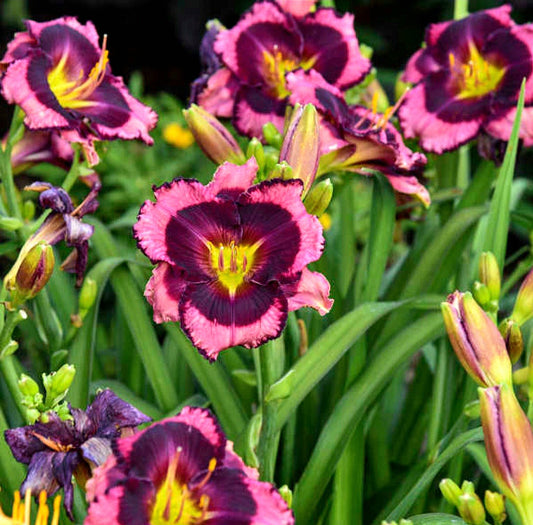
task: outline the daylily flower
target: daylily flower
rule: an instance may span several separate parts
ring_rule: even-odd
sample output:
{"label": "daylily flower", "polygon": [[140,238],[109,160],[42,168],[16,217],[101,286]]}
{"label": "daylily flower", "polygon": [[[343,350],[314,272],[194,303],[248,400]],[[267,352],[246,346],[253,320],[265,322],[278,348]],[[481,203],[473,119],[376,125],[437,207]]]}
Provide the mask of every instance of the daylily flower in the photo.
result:
{"label": "daylily flower", "polygon": [[186,407],[177,416],[157,422],[133,436],[117,440],[113,454],[103,466],[95,470],[94,476],[87,484],[87,498],[90,505],[84,525],[118,525],[187,523],[217,525],[245,523],[249,525],[293,525],[294,519],[284,500],[270,483],[257,481],[257,471],[246,466],[232,450],[232,443],[227,441],[216,420],[207,409]]}
{"label": "daylily flower", "polygon": [[[428,151],[440,153],[454,149],[477,137],[482,131],[498,139],[508,141],[522,80],[526,78],[526,106],[533,105],[533,24],[516,25],[510,17],[511,6],[505,5],[500,7],[474,13],[464,19],[430,25],[426,31],[425,46],[414,54],[409,60],[402,80],[416,85],[406,95],[403,103],[399,110],[399,120],[406,137],[419,137],[421,147]],[[526,146],[533,145],[533,108],[525,110],[520,135]]]}
{"label": "daylily flower", "polygon": [[0,68],[4,70],[1,80],[2,93],[9,103],[19,104],[25,114],[24,124],[31,130],[57,130],[65,140],[81,143],[91,165],[98,163],[98,157],[94,148],[94,140],[127,139],[140,139],[149,144],[154,143],[148,132],[155,127],[157,120],[156,113],[130,95],[122,79],[111,74],[105,37],[101,48],[96,30],[92,23],[80,24],[74,17],[65,17],[42,23],[26,20],[27,31],[16,34],[0,64]]}
{"label": "daylily flower", "polygon": [[[221,67],[212,72],[203,90],[199,91],[196,83],[191,100],[218,117],[232,117],[233,124],[240,133],[252,137],[262,138],[262,128],[265,123],[271,122],[282,132],[287,98],[290,94],[286,80],[286,74],[297,69],[314,70],[332,85],[344,90],[360,82],[369,71],[371,66],[370,61],[361,55],[353,25],[353,14],[341,15],[329,8],[319,8],[314,12],[302,17],[292,15],[275,2],[261,1],[255,3],[250,10],[243,15],[237,25],[231,29],[217,28],[212,46],[221,63]],[[214,66],[212,60],[208,67]]]}
{"label": "daylily flower", "polygon": [[214,361],[221,350],[237,345],[254,347],[279,336],[285,324],[288,311],[307,306],[315,307],[322,315],[330,311],[329,284],[323,275],[307,270],[307,265],[320,257],[324,241],[319,220],[307,212],[301,200],[303,181],[272,179],[252,186],[258,167],[253,156],[242,166],[225,163],[218,168],[211,183],[205,186],[193,179],[177,179],[154,190],[156,202],[146,201],[141,208],[138,221],[134,226],[134,234],[142,251],[157,265],[145,290],[145,295],[154,309],[154,322],[179,321],[183,330],[204,356]]}
{"label": "daylily flower", "polygon": [[361,106],[347,104],[341,91],[330,85],[314,71],[298,71],[287,75],[287,83],[292,93],[289,99],[291,104],[314,104],[320,113],[320,159],[318,175],[337,170],[355,172],[365,175],[378,171],[384,174],[397,192],[415,196],[427,206],[431,201],[428,191],[417,179],[422,173],[427,160],[423,154],[411,151],[404,143],[401,135],[389,121],[393,108],[385,115]]}
{"label": "daylily flower", "polygon": [[481,414],[481,419],[489,464],[495,479],[502,492],[515,504],[525,523],[530,523],[533,516],[533,433],[528,418],[520,406],[510,385],[503,385],[479,390]]}
{"label": "daylily flower", "polygon": [[512,384],[512,371],[511,362],[503,339],[496,325],[477,303],[470,293],[462,293],[456,291],[448,297],[447,302],[441,304],[445,324],[451,344],[460,362],[467,372],[479,385],[486,387],[501,384]]}
{"label": "daylily flower", "polygon": [[32,131],[26,128],[22,139],[15,143],[12,150],[11,161],[13,172],[17,174],[35,165],[42,163],[46,163],[55,165],[66,170],[69,169],[73,159],[73,150],[71,145],[67,140],[63,139],[58,131]]}
{"label": "daylily flower", "polygon": [[14,281],[19,268],[28,253],[36,246],[40,244],[54,245],[63,240],[70,246],[75,248],[63,263],[61,267],[65,272],[76,273],[77,286],[81,285],[87,261],[88,251],[88,240],[92,235],[94,227],[82,222],[81,218],[85,215],[94,212],[98,206],[97,196],[101,185],[96,175],[94,175],[93,185],[89,193],[80,205],[75,208],[70,197],[66,191],[61,188],[53,186],[46,182],[35,182],[25,188],[27,190],[40,192],[39,199],[39,204],[44,208],[52,210],[41,226],[24,244],[15,263],[4,279],[7,290],[15,287]]}
{"label": "daylily flower", "polygon": [[309,13],[314,6],[318,0],[275,0],[281,6],[284,11],[289,12],[295,16],[302,17]]}
{"label": "daylily flower", "polygon": [[111,452],[111,442],[125,432],[129,432],[140,424],[148,422],[150,419],[135,408],[119,398],[111,390],[104,390],[98,394],[86,411],[71,408],[72,420],[62,421],[56,413],[50,411],[48,423],[39,422],[28,426],[6,430],[4,434],[6,441],[15,457],[19,462],[29,465],[27,475],[21,487],[23,493],[30,489],[34,495],[38,495],[44,489],[48,495],[53,495],[61,486],[65,492],[64,507],[72,520],[73,487],[72,478],[73,474],[83,483],[89,478],[91,469],[104,463]]}

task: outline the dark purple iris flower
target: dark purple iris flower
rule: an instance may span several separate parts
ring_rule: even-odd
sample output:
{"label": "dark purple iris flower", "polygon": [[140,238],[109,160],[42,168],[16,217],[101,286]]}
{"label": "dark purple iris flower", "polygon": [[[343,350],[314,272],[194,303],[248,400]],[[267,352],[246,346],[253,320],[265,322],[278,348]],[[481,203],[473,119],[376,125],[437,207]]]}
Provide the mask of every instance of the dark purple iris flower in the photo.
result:
{"label": "dark purple iris flower", "polygon": [[52,210],[39,228],[24,244],[15,263],[5,278],[6,288],[12,287],[16,274],[21,263],[29,252],[37,245],[42,243],[50,245],[54,245],[61,241],[65,241],[68,246],[75,247],[60,267],[65,271],[76,274],[76,282],[77,286],[81,285],[88,258],[88,240],[92,235],[94,230],[93,226],[85,223],[81,220],[84,215],[94,212],[98,206],[97,197],[101,184],[96,174],[92,174],[91,190],[81,204],[75,208],[70,197],[66,191],[59,187],[55,187],[46,182],[35,182],[25,188],[27,190],[40,192],[39,203],[43,208]]}
{"label": "dark purple iris flower", "polygon": [[291,104],[313,104],[319,112],[320,120],[320,159],[318,175],[337,170],[355,172],[365,175],[378,171],[384,174],[397,192],[414,196],[427,206],[431,203],[429,192],[419,181],[417,177],[421,176],[427,160],[423,154],[411,151],[404,143],[401,135],[389,120],[393,107],[386,116],[366,107],[347,104],[341,91],[330,85],[313,72],[298,71],[287,75],[287,81],[292,93],[289,99]]}
{"label": "dark purple iris flower", "polygon": [[211,183],[205,186],[193,179],[177,179],[154,190],[156,202],[146,201],[141,208],[134,232],[139,248],[157,265],[144,293],[153,308],[155,322],[179,321],[183,330],[204,356],[214,361],[221,350],[237,345],[255,347],[280,335],[285,325],[288,311],[307,306],[315,308],[323,315],[329,311],[333,301],[329,299],[329,283],[322,274],[308,270],[307,265],[321,257],[324,242],[321,226],[317,218],[307,212],[301,200],[303,181],[274,179],[252,185],[259,166],[252,156],[246,164],[239,166],[226,162],[218,168]]}
{"label": "dark purple iris flower", "polygon": [[[232,29],[212,28],[206,43],[212,42],[212,51],[205,55],[211,58],[206,63],[207,83],[205,74],[193,87],[192,101],[218,117],[231,117],[236,128],[241,134],[262,138],[262,126],[270,121],[282,132],[285,112],[290,93],[286,80],[286,74],[297,69],[312,70],[318,73],[329,83],[344,90],[360,82],[370,70],[370,61],[361,55],[353,25],[353,14],[341,15],[331,8],[320,8],[303,16],[295,16],[274,1],[257,1]],[[220,68],[214,69],[214,53],[220,61]],[[300,13],[309,10],[309,2],[305,2]]]}
{"label": "dark purple iris flower", "polygon": [[47,423],[38,422],[28,426],[5,430],[5,439],[17,461],[28,465],[28,473],[21,487],[22,494],[29,488],[35,496],[45,489],[48,496],[64,488],[64,507],[72,520],[73,487],[72,482],[73,474],[84,483],[90,476],[90,471],[95,467],[103,464],[111,453],[112,442],[122,434],[127,433],[139,425],[147,422],[151,419],[119,398],[111,390],[105,390],[97,394],[92,404],[85,411],[71,407],[72,420],[62,421],[57,414],[51,412]]}
{"label": "dark purple iris flower", "polygon": [[64,139],[82,144],[91,166],[99,161],[92,142],[96,140],[125,139],[140,139],[149,144],[154,143],[148,132],[155,127],[157,120],[156,113],[130,95],[122,79],[111,74],[105,42],[102,49],[99,44],[99,38],[92,22],[82,25],[74,17],[65,17],[42,23],[26,20],[27,31],[16,34],[0,64],[2,93],[9,103],[18,104],[24,112],[26,126],[33,130],[58,130]]}
{"label": "dark purple iris flower", "polygon": [[464,19],[430,25],[426,31],[425,46],[410,58],[403,76],[404,81],[415,85],[407,94],[398,112],[400,124],[407,138],[419,137],[421,148],[438,154],[454,149],[484,133],[500,140],[509,140],[522,80],[526,78],[525,109],[523,114],[520,135],[527,147],[533,144],[533,24],[516,25],[510,17],[511,6],[505,5],[500,7],[474,13]]}
{"label": "dark purple iris flower", "polygon": [[187,523],[217,525],[294,525],[293,514],[272,484],[257,480],[257,471],[246,466],[233,451],[231,442],[227,441],[216,420],[207,409],[186,407],[177,416],[160,421],[130,437],[117,440],[114,446],[114,452],[103,466],[95,470],[94,476],[87,484],[87,498],[90,504],[84,525],[148,525],[152,523]]}

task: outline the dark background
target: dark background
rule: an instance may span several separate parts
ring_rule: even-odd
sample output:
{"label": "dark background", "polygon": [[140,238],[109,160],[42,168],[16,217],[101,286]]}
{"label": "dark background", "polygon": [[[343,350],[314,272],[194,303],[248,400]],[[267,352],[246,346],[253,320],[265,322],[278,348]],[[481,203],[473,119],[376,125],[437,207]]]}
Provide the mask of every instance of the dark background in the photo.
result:
{"label": "dark background", "polygon": [[[123,76],[127,82],[132,71],[140,71],[143,75],[146,93],[153,94],[164,90],[187,102],[189,85],[199,74],[198,48],[207,20],[217,18],[227,27],[231,27],[238,21],[240,14],[252,4],[250,0],[228,2],[213,0],[0,0],[0,54],[4,53],[6,44],[17,30],[23,29],[21,21],[24,17],[43,22],[65,15],[74,15],[84,24],[88,19],[94,23],[100,36],[107,32],[110,61],[114,74]],[[419,47],[424,35],[424,29],[429,23],[450,19],[453,12],[453,0],[337,0],[338,11],[355,13],[355,26],[359,40],[374,48],[373,63],[380,72],[395,71],[402,69],[410,55]],[[514,0],[513,17],[519,24],[533,19],[533,0]],[[501,2],[486,0],[470,0],[470,11],[500,5]],[[5,126],[6,105],[0,102],[2,118],[1,124]]]}

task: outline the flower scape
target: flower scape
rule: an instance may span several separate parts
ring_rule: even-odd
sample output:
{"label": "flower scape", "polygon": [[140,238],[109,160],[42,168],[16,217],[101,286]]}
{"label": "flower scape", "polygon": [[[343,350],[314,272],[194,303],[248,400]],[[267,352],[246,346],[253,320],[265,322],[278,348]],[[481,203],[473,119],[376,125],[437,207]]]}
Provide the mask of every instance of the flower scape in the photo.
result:
{"label": "flower scape", "polygon": [[[0,89],[6,121],[0,134],[0,525],[450,525],[533,525],[533,208],[530,160],[533,130],[533,14],[525,4],[437,0],[425,6],[354,2],[349,12],[331,0],[249,0],[219,9],[212,20],[204,9],[173,2],[170,11],[142,14],[143,30],[123,32],[106,9],[106,20],[75,12],[45,20],[32,4],[2,6],[6,21],[19,27],[0,52]],[[197,41],[196,68],[188,66],[185,54],[161,44],[168,22],[185,46]],[[159,49],[150,46],[153,16],[158,16]],[[128,70],[119,50],[124,41],[135,68]],[[150,67],[143,67],[138,44],[149,49]],[[123,2],[130,20],[139,2]]]}

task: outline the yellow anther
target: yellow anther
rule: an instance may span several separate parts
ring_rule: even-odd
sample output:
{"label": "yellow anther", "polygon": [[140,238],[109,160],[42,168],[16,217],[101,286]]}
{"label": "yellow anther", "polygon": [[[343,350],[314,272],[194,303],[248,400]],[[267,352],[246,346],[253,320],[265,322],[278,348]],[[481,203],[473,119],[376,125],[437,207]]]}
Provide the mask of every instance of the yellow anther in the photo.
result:
{"label": "yellow anther", "polygon": [[448,56],[449,60],[450,69],[452,69],[453,70],[455,66],[455,58],[454,54],[450,52]]}
{"label": "yellow anther", "polygon": [[372,96],[371,107],[372,111],[372,115],[376,115],[377,114],[377,110],[379,97],[379,93],[376,91],[375,91]]}

